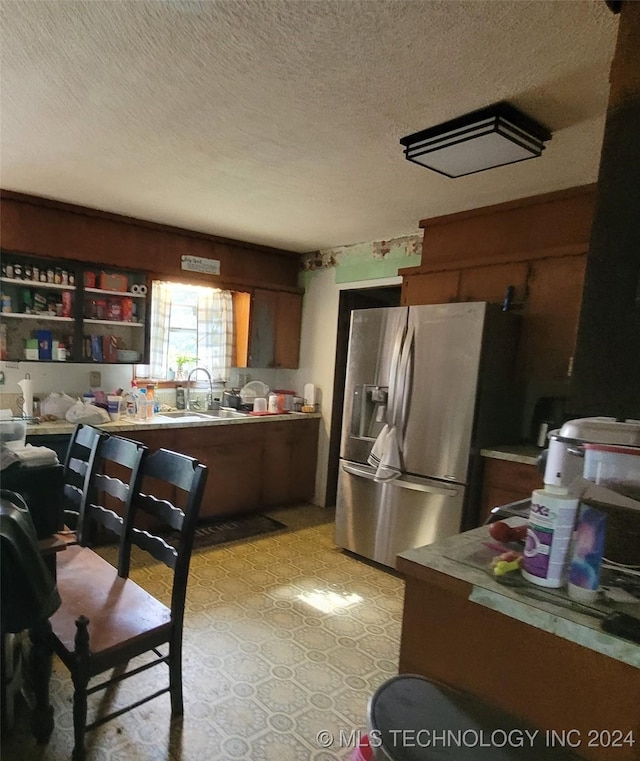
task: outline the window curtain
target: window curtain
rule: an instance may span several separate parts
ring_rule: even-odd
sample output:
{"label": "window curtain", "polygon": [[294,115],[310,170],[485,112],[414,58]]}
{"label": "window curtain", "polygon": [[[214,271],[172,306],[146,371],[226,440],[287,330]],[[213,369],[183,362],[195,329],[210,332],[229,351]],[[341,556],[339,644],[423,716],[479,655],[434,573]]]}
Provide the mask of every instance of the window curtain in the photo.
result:
{"label": "window curtain", "polygon": [[201,289],[198,295],[197,310],[198,332],[198,358],[199,364],[204,365],[211,373],[213,378],[225,378],[232,363],[233,335],[233,307],[231,292],[214,289]]}
{"label": "window curtain", "polygon": [[159,281],[153,281],[153,288],[151,318],[151,333],[150,376],[156,378],[166,378],[168,371],[168,360],[172,293],[170,283]]}

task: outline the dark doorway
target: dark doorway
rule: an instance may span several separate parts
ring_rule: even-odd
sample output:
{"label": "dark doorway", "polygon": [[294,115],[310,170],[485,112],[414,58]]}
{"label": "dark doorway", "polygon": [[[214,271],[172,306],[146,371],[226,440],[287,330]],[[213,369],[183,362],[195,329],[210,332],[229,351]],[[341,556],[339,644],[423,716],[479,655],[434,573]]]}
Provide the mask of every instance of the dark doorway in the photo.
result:
{"label": "dark doorway", "polygon": [[343,290],[340,294],[338,318],[333,395],[328,461],[328,473],[325,500],[326,506],[335,506],[336,502],[339,459],[346,367],[351,310],[360,309],[401,306],[401,285],[397,286],[377,287],[366,289]]}

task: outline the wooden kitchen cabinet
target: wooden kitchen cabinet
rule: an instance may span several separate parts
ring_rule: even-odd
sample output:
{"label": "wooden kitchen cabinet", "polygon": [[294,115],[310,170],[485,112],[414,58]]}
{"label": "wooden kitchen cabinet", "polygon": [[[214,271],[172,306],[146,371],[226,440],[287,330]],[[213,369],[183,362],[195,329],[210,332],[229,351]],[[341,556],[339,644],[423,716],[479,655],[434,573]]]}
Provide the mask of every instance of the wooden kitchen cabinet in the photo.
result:
{"label": "wooden kitchen cabinet", "polygon": [[460,276],[459,270],[410,275],[403,278],[401,302],[403,306],[450,303],[457,301]]}
{"label": "wooden kitchen cabinet", "polygon": [[265,433],[263,463],[263,486],[262,501],[267,505],[285,504],[303,501],[310,498],[314,490],[317,455],[318,419],[313,419],[294,423],[264,423]]}
{"label": "wooden kitchen cabinet", "polygon": [[298,367],[301,330],[302,306],[302,295],[293,292],[255,289],[252,296],[249,333],[248,366],[258,368],[285,368],[292,369]]}
{"label": "wooden kitchen cabinet", "polygon": [[527,286],[528,262],[513,262],[515,263],[498,264],[479,267],[471,267],[460,271],[460,281],[458,297],[458,301],[484,301],[492,303],[503,303],[507,286],[513,286],[514,290],[512,300],[514,304],[522,303],[525,298]]}
{"label": "wooden kitchen cabinet", "polygon": [[543,484],[542,474],[538,470],[536,465],[485,457],[483,461],[483,482],[478,525],[483,524],[494,507],[530,497],[533,490],[542,488]]}
{"label": "wooden kitchen cabinet", "polygon": [[[139,286],[149,287],[146,272],[116,269],[105,265],[87,265],[82,262],[64,259],[50,259],[2,251],[2,320],[6,330],[6,361],[68,361],[72,362],[129,363],[149,361],[149,293],[139,293]],[[50,331],[52,347],[45,357],[38,351],[39,342],[36,331]],[[58,352],[53,346],[64,346],[64,352]],[[127,351],[127,355],[118,354],[118,350]]]}
{"label": "wooden kitchen cabinet", "polygon": [[163,447],[175,450],[196,458],[208,466],[209,472],[200,512],[200,519],[238,515],[278,505],[285,505],[309,499],[314,493],[319,423],[318,417],[306,420],[301,419],[284,422],[265,422],[194,427],[184,426],[171,429],[132,431],[130,437],[140,441],[153,450]]}
{"label": "wooden kitchen cabinet", "polygon": [[523,317],[519,369],[523,378],[533,377],[561,381],[571,376],[573,358],[575,351],[586,264],[586,252],[581,255],[542,259],[530,263],[528,279],[528,290],[522,313]]}

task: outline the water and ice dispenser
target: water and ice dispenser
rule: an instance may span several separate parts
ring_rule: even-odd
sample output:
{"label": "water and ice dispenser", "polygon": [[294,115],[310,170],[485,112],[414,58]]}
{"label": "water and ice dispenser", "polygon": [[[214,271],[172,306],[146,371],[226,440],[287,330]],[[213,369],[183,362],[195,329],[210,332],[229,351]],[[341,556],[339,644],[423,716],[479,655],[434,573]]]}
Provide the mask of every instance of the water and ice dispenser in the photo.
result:
{"label": "water and ice dispenser", "polygon": [[353,437],[375,440],[381,431],[387,420],[388,388],[374,385],[363,384],[354,386],[352,405],[352,415],[350,432]]}

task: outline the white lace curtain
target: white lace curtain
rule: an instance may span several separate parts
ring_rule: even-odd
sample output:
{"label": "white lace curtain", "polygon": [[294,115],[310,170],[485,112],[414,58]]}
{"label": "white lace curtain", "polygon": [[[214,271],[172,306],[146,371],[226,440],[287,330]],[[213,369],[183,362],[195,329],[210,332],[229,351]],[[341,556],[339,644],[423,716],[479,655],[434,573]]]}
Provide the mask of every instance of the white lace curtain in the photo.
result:
{"label": "white lace curtain", "polygon": [[[233,340],[233,312],[232,297],[229,291],[203,287],[193,287],[197,297],[197,344],[198,364],[207,368],[214,378],[226,377],[232,362]],[[173,288],[171,283],[162,281],[154,281],[152,290],[150,372],[152,378],[167,378],[169,365],[171,313]]]}

